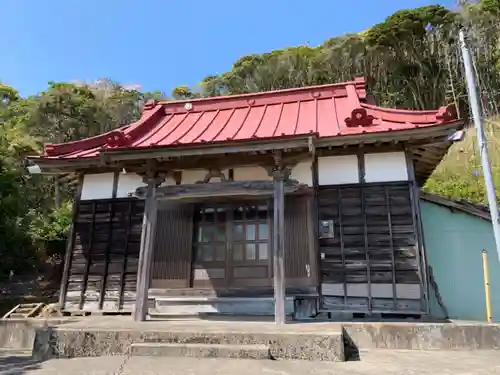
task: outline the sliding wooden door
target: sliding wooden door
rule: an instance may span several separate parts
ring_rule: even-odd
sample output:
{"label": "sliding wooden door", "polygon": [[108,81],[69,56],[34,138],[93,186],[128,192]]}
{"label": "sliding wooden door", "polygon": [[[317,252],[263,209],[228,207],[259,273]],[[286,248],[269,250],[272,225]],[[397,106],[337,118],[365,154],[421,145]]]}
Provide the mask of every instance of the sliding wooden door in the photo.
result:
{"label": "sliding wooden door", "polygon": [[271,286],[270,239],[269,233],[268,206],[265,202],[245,202],[243,203],[227,203],[215,205],[201,205],[197,207],[195,218],[193,287],[235,288]]}

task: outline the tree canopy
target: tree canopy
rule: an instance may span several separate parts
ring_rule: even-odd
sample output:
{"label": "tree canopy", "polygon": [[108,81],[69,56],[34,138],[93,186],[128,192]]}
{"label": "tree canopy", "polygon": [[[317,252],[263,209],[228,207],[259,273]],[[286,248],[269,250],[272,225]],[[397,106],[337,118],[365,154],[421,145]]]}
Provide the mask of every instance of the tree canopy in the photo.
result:
{"label": "tree canopy", "polygon": [[[12,271],[19,272],[36,268],[49,257],[61,256],[71,215],[72,185],[65,185],[61,190],[61,204],[54,203],[54,177],[27,175],[24,164],[26,154],[40,151],[44,142],[64,142],[94,135],[134,121],[140,116],[142,105],[149,99],[188,99],[211,96],[228,95],[346,81],[358,76],[368,77],[368,88],[381,106],[423,109],[436,108],[447,102],[456,102],[464,118],[468,114],[459,45],[456,39],[460,26],[467,29],[475,61],[484,112],[490,120],[489,140],[493,145],[495,179],[500,183],[500,148],[496,147],[500,84],[500,45],[499,40],[500,0],[481,0],[463,4],[459,10],[452,11],[438,5],[401,10],[391,15],[384,21],[361,32],[333,37],[318,46],[302,45],[280,49],[261,54],[252,54],[239,58],[226,73],[206,75],[195,87],[179,86],[173,89],[169,98],[159,92],[145,92],[105,79],[89,83],[49,82],[45,90],[33,96],[21,97],[15,88],[0,83],[0,218],[0,253],[3,257],[0,267],[0,278]],[[479,162],[473,146],[474,138],[469,136],[467,143],[455,147],[429,181],[426,189],[445,195],[481,202],[484,198]]]}

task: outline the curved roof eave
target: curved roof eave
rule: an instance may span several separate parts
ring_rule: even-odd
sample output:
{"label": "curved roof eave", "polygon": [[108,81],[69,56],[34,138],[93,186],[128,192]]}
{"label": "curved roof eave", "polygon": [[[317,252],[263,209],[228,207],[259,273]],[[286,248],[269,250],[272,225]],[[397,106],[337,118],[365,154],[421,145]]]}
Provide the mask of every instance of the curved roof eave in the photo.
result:
{"label": "curved roof eave", "polygon": [[101,154],[116,154],[158,149],[173,150],[184,148],[206,148],[212,146],[242,145],[255,143],[280,142],[307,137],[316,137],[319,143],[331,142],[331,144],[364,138],[387,138],[392,132],[396,138],[407,132],[412,134],[443,127],[458,120],[453,106],[444,106],[435,110],[418,111],[383,108],[366,103],[366,90],[364,80],[359,78],[350,82],[250,94],[168,102],[147,102],[141,117],[137,122],[91,138],[60,144],[47,144],[42,159],[83,159],[97,157]]}

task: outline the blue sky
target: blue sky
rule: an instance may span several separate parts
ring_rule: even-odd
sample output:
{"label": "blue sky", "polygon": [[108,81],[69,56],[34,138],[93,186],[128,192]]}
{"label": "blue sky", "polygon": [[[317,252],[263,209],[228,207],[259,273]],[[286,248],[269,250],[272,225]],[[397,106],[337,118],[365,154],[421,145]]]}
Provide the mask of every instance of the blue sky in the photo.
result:
{"label": "blue sky", "polygon": [[399,9],[439,3],[453,7],[455,0],[436,1],[428,0],[238,0],[148,0],[87,0],[83,1],[65,0],[0,0],[2,27],[4,33],[2,53],[0,57],[0,81],[15,87],[24,95],[34,94],[46,88],[48,81],[94,80],[105,77],[127,84],[140,84],[143,90],[161,90],[169,94],[172,88],[178,85],[194,85],[207,75],[226,72],[235,60],[250,53],[260,53],[283,47],[304,44],[317,45],[330,37],[363,30]]}

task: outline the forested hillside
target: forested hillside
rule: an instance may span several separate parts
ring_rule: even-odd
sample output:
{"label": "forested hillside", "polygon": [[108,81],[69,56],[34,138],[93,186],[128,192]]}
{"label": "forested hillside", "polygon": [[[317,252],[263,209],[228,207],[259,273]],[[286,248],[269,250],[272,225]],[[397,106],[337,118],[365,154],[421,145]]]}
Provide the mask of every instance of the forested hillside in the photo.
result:
{"label": "forested hillside", "polygon": [[[235,62],[229,71],[216,76],[210,75],[204,78],[197,87],[176,87],[169,96],[173,99],[235,94],[345,81],[357,76],[368,76],[369,89],[380,105],[405,108],[436,108],[446,102],[456,103],[463,117],[469,117],[457,35],[460,25],[467,27],[476,64],[484,111],[489,120],[489,138],[494,164],[495,179],[500,183],[499,164],[498,127],[495,122],[499,114],[500,66],[500,46],[499,42],[500,0],[482,0],[463,5],[460,10],[452,11],[439,6],[430,6],[396,12],[384,21],[360,33],[333,37],[319,46],[298,46],[269,52],[265,54],[244,56]],[[46,90],[32,97],[22,98],[14,88],[0,84],[0,256],[0,278],[6,278],[12,270],[16,273],[29,272],[62,255],[70,217],[72,184],[65,184],[61,189],[61,205],[55,203],[53,177],[27,175],[24,164],[26,154],[39,152],[44,142],[62,142],[90,136],[130,122],[138,117],[143,103],[150,98],[166,98],[161,92],[145,93],[123,87],[117,83],[105,79],[89,84],[49,83]],[[426,189],[440,194],[482,202],[484,189],[479,162],[474,150],[474,137],[469,133],[465,141],[455,146],[427,184]]]}

